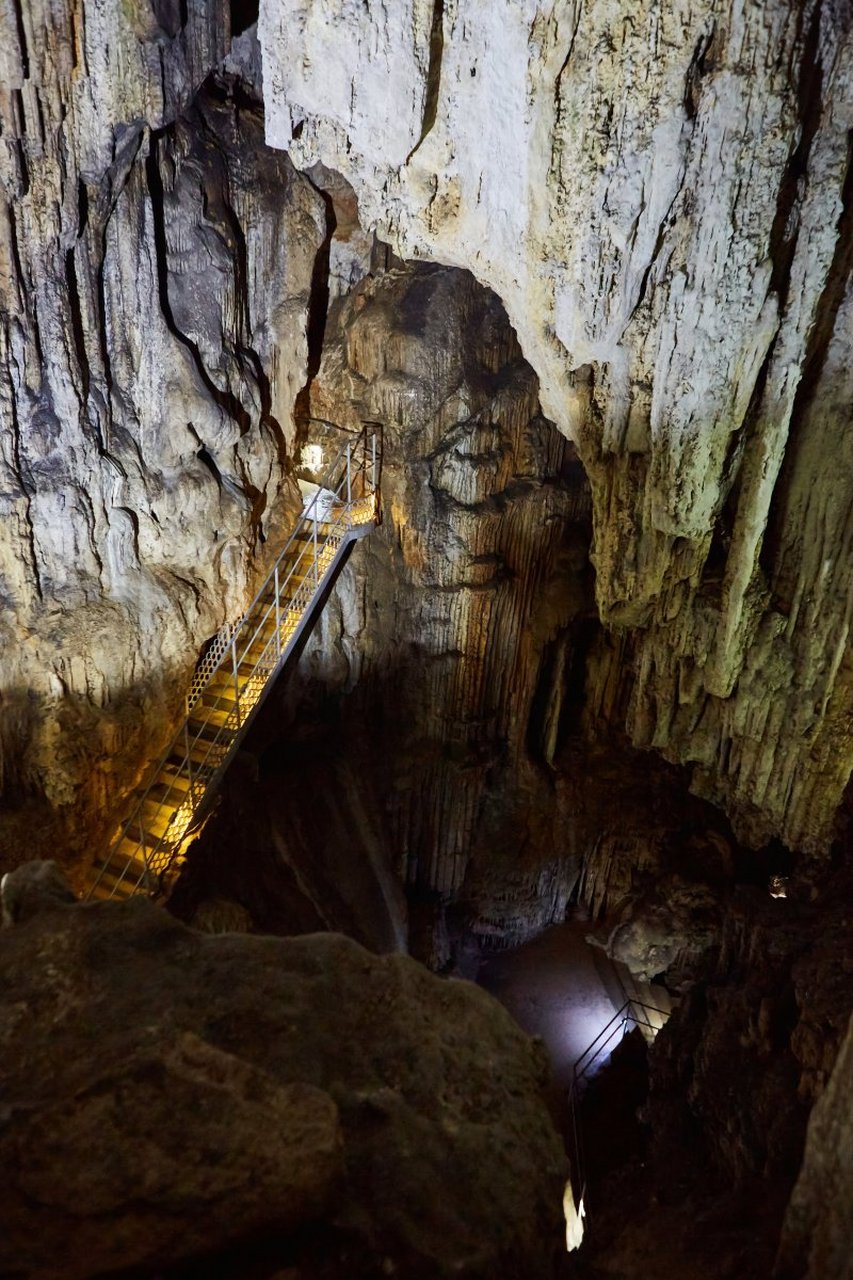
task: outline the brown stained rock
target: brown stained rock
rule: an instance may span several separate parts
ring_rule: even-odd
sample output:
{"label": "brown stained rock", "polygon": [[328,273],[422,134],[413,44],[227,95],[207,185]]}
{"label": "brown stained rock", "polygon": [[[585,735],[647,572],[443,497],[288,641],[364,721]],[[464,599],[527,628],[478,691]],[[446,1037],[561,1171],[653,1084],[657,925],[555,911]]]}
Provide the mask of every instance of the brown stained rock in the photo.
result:
{"label": "brown stained rock", "polygon": [[234,1055],[219,1050],[191,1032],[176,1032],[173,1039],[162,1035],[119,1061],[93,1068],[85,1087],[8,1124],[0,1145],[0,1166],[14,1169],[4,1213],[8,1256],[27,1263],[27,1274],[69,1280],[124,1266],[161,1264],[208,1250],[269,1225],[284,1233],[324,1212],[342,1170],[343,1154],[337,1108],[327,1093],[306,1084],[281,1084]]}
{"label": "brown stained rock", "polygon": [[[298,1274],[346,1279],[382,1275],[547,1278],[560,1245],[564,1158],[539,1093],[545,1075],[540,1052],[491,998],[467,983],[436,979],[406,957],[375,958],[342,936],[320,935],[287,940],[229,934],[212,937],[189,930],[143,899],[124,904],[60,905],[0,934],[0,1091],[4,1116],[0,1136],[0,1271],[31,1280],[72,1280],[132,1266],[154,1270],[263,1236],[273,1241],[269,1271],[295,1266]],[[207,1273],[242,1278],[242,1262],[209,1264]]]}
{"label": "brown stained rock", "polygon": [[209,898],[201,902],[194,912],[191,922],[193,927],[203,932],[214,934],[227,933],[246,933],[251,931],[252,924],[250,915],[240,904],[226,899]]}

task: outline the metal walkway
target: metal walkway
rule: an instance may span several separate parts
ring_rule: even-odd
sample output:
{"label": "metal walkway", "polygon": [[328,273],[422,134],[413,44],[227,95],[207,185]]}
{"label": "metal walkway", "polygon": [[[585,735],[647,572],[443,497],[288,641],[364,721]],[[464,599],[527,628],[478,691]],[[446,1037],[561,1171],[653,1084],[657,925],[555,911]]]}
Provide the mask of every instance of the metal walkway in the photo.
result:
{"label": "metal walkway", "polygon": [[572,1223],[574,1242],[568,1246],[570,1251],[579,1246],[583,1235],[582,1221],[588,1211],[585,1139],[581,1109],[582,1095],[588,1083],[609,1060],[611,1055],[631,1029],[639,1029],[648,1046],[652,1044],[658,1032],[668,1020],[672,1011],[647,1004],[630,997],[573,1064],[573,1076],[568,1095],[571,1146],[570,1157],[572,1197],[571,1203],[577,1219]]}
{"label": "metal walkway", "polygon": [[257,708],[321,609],[325,592],[352,542],[368,534],[378,521],[379,428],[369,424],[345,445],[327,472],[244,617],[220,630],[197,668],[186,703],[186,718],[145,785],[133,794],[128,815],[107,854],[92,869],[88,898],[124,898],[136,893],[164,894],[190,842],[199,834],[210,808],[211,800]]}

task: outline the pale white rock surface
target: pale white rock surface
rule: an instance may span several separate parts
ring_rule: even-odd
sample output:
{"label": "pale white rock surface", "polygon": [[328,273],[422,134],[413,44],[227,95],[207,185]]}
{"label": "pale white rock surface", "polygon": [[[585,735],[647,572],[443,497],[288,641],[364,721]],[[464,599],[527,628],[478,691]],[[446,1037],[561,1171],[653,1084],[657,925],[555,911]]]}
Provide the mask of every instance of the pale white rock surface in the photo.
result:
{"label": "pale white rock surface", "polygon": [[[0,852],[18,859],[29,841],[89,844],[117,798],[172,728],[180,694],[205,641],[246,606],[265,560],[264,543],[278,540],[300,502],[289,464],[294,402],[306,376],[306,320],[316,250],[327,234],[323,200],[285,157],[264,147],[261,104],[237,78],[251,62],[246,34],[217,82],[198,92],[228,53],[229,9],[220,3],[182,7],[102,0],[41,0],[2,11],[3,78],[0,103],[0,784],[13,816],[0,834]],[[44,793],[56,814],[74,815],[69,830],[26,830],[26,796]]]}
{"label": "pale white rock surface", "polygon": [[674,5],[472,0],[401,0],[393,6],[260,0],[267,139],[302,167],[322,163],[353,185],[363,227],[376,230],[400,255],[466,267],[499,294],[540,381],[543,410],[577,443],[593,485],[598,603],[607,625],[631,629],[636,684],[627,726],[635,742],[696,766],[695,787],[726,806],[743,838],[756,843],[775,835],[811,851],[824,850],[853,758],[849,727],[853,682],[849,645],[853,464],[846,431],[851,406],[850,221],[847,135],[853,121],[853,60],[845,5],[783,0],[749,7],[731,0],[682,0]]}

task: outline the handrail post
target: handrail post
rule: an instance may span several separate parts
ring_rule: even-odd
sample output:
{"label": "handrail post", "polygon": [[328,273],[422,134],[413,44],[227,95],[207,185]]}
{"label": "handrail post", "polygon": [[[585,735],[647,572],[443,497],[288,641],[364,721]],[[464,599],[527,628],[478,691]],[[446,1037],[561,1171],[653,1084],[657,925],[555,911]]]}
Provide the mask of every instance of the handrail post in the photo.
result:
{"label": "handrail post", "polygon": [[371,492],[375,499],[377,488],[377,434],[375,428],[371,434],[372,444],[372,449]]}
{"label": "handrail post", "polygon": [[274,575],[275,604],[276,618],[276,645],[277,659],[281,659],[281,629],[280,596],[279,573],[278,564],[276,564]]}
{"label": "handrail post", "polygon": [[195,801],[195,788],[190,751],[189,726],[189,715],[186,715],[184,723],[184,732],[185,754],[186,765],[189,778],[190,790],[190,795]]}
{"label": "handrail post", "polygon": [[347,512],[348,524],[352,523],[351,509],[352,507],[352,486],[351,463],[351,442],[348,442],[346,448],[346,468],[347,490]]}
{"label": "handrail post", "polygon": [[239,683],[238,668],[236,648],[236,635],[231,642],[233,675],[235,692],[235,699],[238,727],[240,727],[242,722],[241,720],[239,694]]}
{"label": "handrail post", "polygon": [[315,591],[319,584],[318,536],[318,524],[317,513],[315,509],[313,521],[313,563]]}

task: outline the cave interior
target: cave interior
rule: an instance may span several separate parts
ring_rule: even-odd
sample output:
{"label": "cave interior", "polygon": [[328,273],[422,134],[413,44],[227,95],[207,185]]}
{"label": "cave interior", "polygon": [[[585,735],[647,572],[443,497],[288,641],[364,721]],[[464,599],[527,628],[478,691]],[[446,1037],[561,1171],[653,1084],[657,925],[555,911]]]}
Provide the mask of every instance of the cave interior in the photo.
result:
{"label": "cave interior", "polygon": [[849,642],[853,598],[853,24],[842,0],[776,0],[747,14],[732,2],[501,6],[466,0],[379,6],[288,0],[12,0],[1,54],[0,445],[0,869],[3,873],[0,1274],[10,1280],[435,1280],[439,1279],[849,1280],[853,1275],[853,656]]}

